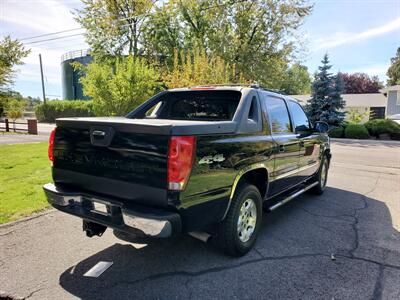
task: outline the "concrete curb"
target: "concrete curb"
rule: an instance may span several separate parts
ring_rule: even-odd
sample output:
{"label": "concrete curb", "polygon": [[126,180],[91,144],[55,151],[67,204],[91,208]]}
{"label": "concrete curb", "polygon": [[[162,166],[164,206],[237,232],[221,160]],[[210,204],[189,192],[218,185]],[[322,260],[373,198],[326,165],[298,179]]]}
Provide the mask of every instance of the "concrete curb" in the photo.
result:
{"label": "concrete curb", "polygon": [[337,138],[331,138],[329,139],[334,142],[338,142],[347,143],[345,142],[352,143],[371,144],[393,144],[400,145],[400,141],[394,140],[383,140],[359,139],[355,139]]}
{"label": "concrete curb", "polygon": [[43,211],[35,213],[34,213],[30,216],[14,221],[2,224],[0,224],[0,229],[5,229],[3,228],[11,227],[20,223],[23,223],[30,220],[35,219],[40,217],[57,211],[56,209],[52,208],[48,208]]}

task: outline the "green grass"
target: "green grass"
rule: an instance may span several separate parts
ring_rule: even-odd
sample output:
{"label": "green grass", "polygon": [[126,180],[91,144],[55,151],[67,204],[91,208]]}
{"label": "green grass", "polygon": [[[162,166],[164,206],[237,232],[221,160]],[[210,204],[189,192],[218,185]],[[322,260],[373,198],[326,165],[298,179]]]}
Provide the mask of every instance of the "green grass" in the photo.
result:
{"label": "green grass", "polygon": [[42,185],[51,181],[51,172],[50,163],[47,156],[47,143],[38,143],[36,144],[0,145],[0,224],[13,221],[49,207],[42,189]]}

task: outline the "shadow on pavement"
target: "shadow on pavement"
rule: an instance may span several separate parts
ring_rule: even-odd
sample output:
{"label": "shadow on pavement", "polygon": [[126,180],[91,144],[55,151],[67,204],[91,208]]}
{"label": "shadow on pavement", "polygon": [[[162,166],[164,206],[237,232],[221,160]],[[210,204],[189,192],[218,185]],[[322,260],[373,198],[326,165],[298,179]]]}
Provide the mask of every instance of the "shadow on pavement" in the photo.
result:
{"label": "shadow on pavement", "polygon": [[[231,258],[219,253],[211,246],[187,236],[178,238],[153,241],[143,248],[137,249],[131,244],[117,243],[67,269],[60,277],[60,285],[68,292],[82,299],[116,298],[121,299],[146,298],[203,298],[207,297],[216,298],[236,297],[241,298],[265,298],[267,291],[270,298],[281,297],[304,298],[333,295],[345,298],[358,298],[369,297],[376,293],[376,280],[380,275],[380,266],[387,264],[400,266],[399,252],[400,241],[399,232],[393,228],[390,212],[384,203],[353,192],[332,188],[328,188],[322,196],[303,195],[275,212],[264,214],[263,225],[255,249],[243,258]],[[113,265],[98,278],[89,278],[82,275],[100,261],[112,261]],[[361,294],[354,285],[363,285]],[[395,250],[382,248],[386,244]],[[330,260],[332,254],[337,257],[335,261]],[[243,276],[246,272],[251,275]]]}

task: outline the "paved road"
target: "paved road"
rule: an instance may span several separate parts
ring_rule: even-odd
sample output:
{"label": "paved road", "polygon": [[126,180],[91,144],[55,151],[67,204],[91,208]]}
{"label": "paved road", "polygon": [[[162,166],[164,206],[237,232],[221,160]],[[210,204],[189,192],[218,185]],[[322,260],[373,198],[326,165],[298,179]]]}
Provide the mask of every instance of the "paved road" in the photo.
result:
{"label": "paved road", "polygon": [[38,135],[20,134],[6,133],[8,134],[2,133],[0,133],[0,144],[11,144],[30,143],[34,143],[39,142],[48,141],[49,135],[55,125],[54,124],[42,123],[38,123]]}
{"label": "paved road", "polygon": [[[109,230],[100,238],[86,238],[81,230],[80,220],[54,211],[33,219],[0,228],[0,290],[6,295],[36,299],[112,299],[158,298],[165,299],[212,299],[221,298],[258,299],[262,298],[297,299],[400,299],[400,148],[398,144],[335,143],[333,145],[333,162],[329,180],[329,187],[323,196],[304,195],[273,213],[265,214],[261,233],[254,250],[241,259],[229,258],[215,251],[212,247],[190,237],[156,241],[148,245],[127,243],[116,239]],[[98,278],[83,277],[84,273],[100,261],[112,261],[114,265]]]}

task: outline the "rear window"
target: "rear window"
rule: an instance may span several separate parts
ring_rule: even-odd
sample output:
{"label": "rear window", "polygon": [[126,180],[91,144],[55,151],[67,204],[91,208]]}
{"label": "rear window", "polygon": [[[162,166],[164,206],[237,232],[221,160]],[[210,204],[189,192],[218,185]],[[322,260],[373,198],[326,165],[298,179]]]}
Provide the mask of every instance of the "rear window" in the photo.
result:
{"label": "rear window", "polygon": [[238,106],[241,97],[241,93],[237,91],[185,91],[181,92],[170,92],[164,95],[153,105],[144,112],[144,118],[164,119],[183,120],[223,121],[232,120]]}

